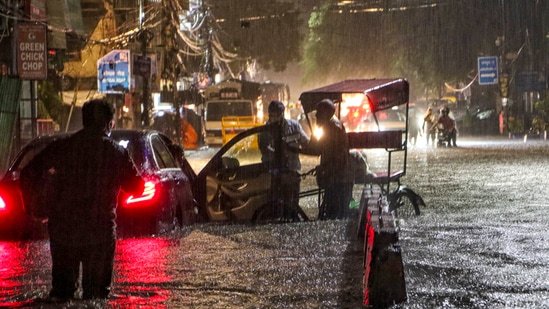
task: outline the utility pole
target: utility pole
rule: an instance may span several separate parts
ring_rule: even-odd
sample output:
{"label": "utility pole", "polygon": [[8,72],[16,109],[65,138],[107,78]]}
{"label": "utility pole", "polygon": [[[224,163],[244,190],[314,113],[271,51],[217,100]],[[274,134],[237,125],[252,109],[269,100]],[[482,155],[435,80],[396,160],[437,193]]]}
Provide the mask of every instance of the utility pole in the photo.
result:
{"label": "utility pole", "polygon": [[214,81],[213,71],[214,69],[213,64],[213,60],[212,39],[213,31],[210,18],[211,18],[210,11],[209,7],[206,7],[203,2],[200,2],[200,11],[203,14],[205,19],[203,29],[201,29],[201,36],[204,41],[205,39],[205,46],[204,63],[203,70],[206,74],[210,82]]}
{"label": "utility pole", "polygon": [[[142,100],[141,127],[148,127],[150,124],[150,102],[149,79],[149,74],[143,74],[142,78],[143,83]],[[139,0],[139,25],[140,33],[141,53],[143,59],[147,59],[147,49],[149,38],[147,30],[143,28],[145,14],[144,11],[144,6],[143,2],[146,0]]]}
{"label": "utility pole", "polygon": [[505,47],[506,41],[506,19],[505,0],[501,0],[501,16],[502,36],[496,41],[501,45],[500,68],[501,73],[499,79],[499,84],[501,99],[502,107],[503,107],[506,119],[505,122],[505,128],[510,135],[509,125],[510,117],[510,109],[508,95],[509,73],[508,75],[506,64],[506,51]]}

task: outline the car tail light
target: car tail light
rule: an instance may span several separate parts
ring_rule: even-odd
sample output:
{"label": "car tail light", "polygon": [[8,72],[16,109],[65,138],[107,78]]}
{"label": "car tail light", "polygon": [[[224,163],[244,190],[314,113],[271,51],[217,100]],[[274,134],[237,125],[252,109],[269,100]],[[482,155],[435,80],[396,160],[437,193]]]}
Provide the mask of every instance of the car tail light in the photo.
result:
{"label": "car tail light", "polygon": [[144,191],[139,195],[130,194],[124,201],[124,206],[130,207],[143,205],[141,204],[146,203],[155,200],[158,195],[158,181],[150,180],[146,180],[144,186]]}
{"label": "car tail light", "polygon": [[1,194],[0,197],[0,211],[2,211],[6,210],[6,203],[3,196]]}
{"label": "car tail light", "polygon": [[17,198],[19,197],[18,192],[14,190],[16,192],[11,192],[7,190],[0,190],[0,213],[13,212],[14,209],[17,209],[17,207],[20,202],[18,202]]}

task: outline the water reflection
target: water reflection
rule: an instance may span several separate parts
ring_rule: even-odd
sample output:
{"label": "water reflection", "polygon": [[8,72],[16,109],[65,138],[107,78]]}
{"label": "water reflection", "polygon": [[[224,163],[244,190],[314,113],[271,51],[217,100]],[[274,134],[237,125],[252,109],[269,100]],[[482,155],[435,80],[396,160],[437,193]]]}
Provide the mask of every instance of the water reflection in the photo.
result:
{"label": "water reflection", "polygon": [[172,279],[167,271],[170,248],[174,242],[163,238],[133,238],[131,239],[123,239],[118,241],[115,258],[114,291],[115,296],[109,304],[117,307],[122,305],[132,307],[132,306],[162,308],[166,308],[166,302],[170,297],[170,291],[165,287]]}
{"label": "water reflection", "polygon": [[0,306],[21,305],[21,303],[9,301],[9,299],[21,293],[21,282],[17,280],[23,270],[23,268],[21,264],[24,253],[19,246],[17,246],[12,242],[0,242],[0,272],[1,276],[0,285],[0,289],[2,293],[2,299],[0,302]]}
{"label": "water reflection", "polygon": [[16,307],[27,306],[38,295],[46,290],[45,284],[49,282],[49,278],[45,278],[45,269],[48,269],[50,264],[49,255],[45,254],[47,247],[47,243],[42,241],[36,242],[20,242],[0,241],[0,307]]}

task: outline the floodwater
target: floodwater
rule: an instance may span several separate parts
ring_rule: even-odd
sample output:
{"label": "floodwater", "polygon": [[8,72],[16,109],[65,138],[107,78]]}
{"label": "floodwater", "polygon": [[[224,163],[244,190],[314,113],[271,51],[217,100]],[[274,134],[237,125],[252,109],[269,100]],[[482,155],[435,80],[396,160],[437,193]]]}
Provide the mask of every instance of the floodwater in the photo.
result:
{"label": "floodwater", "polygon": [[[400,236],[408,296],[408,303],[394,305],[398,308],[549,308],[549,178],[545,174],[549,166],[549,141],[493,139],[458,139],[459,148],[440,148],[416,147],[409,150],[407,175],[402,181],[422,196],[427,204],[419,217],[400,220]],[[355,219],[331,221],[258,225],[228,225],[206,224],[187,227],[165,235],[143,238],[121,239],[117,244],[113,290],[114,298],[101,302],[72,301],[61,305],[67,308],[95,307],[118,308],[151,307],[182,308],[360,308],[362,300],[362,246],[354,237]],[[46,296],[50,286],[50,260],[47,240],[27,242],[0,241],[0,307],[59,307],[34,300]],[[369,161],[381,161],[380,152],[369,155]]]}

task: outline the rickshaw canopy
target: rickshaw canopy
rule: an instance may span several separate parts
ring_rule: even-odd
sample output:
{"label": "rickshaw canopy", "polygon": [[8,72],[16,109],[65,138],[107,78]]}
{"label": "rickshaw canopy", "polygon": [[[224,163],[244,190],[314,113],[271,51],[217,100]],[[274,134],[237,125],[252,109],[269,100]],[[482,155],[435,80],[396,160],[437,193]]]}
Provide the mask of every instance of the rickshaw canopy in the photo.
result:
{"label": "rickshaw canopy", "polygon": [[346,80],[302,93],[300,97],[301,103],[306,114],[316,109],[317,103],[324,99],[330,99],[336,103],[341,103],[343,94],[351,94],[356,93],[363,94],[368,98],[372,112],[388,109],[395,106],[407,104],[409,99],[409,83],[404,79],[399,79],[393,78],[391,79],[356,79]]}

